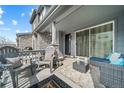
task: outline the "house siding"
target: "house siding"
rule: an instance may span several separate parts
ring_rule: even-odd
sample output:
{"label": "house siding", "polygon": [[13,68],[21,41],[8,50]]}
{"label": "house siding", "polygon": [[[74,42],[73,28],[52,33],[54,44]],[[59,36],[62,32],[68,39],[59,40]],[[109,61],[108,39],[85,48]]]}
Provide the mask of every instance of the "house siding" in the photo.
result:
{"label": "house siding", "polygon": [[124,53],[124,14],[123,14],[119,16],[118,15],[117,27],[118,25],[117,30],[118,30],[117,33],[117,37],[116,35],[117,41],[117,52],[119,52]]}
{"label": "house siding", "polygon": [[[66,53],[64,51],[64,43],[65,41],[64,34],[65,36],[64,32],[60,31],[59,32],[59,37],[57,37],[57,39],[59,42],[59,49],[62,54]],[[58,42],[57,41],[57,43],[58,43]]]}

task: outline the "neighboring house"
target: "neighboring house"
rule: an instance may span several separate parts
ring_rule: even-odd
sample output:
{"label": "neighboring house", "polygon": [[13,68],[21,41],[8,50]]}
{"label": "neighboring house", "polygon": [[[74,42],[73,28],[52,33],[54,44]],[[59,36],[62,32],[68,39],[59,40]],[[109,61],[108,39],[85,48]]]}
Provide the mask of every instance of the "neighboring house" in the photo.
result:
{"label": "neighboring house", "polygon": [[51,45],[51,36],[52,38],[51,33],[49,29],[45,29],[45,31],[40,31],[39,27],[40,29],[39,23],[42,22],[45,17],[49,11],[49,10],[51,6],[47,5],[43,6],[44,5],[40,6],[39,7],[37,10],[35,9],[32,14],[30,21],[30,22],[32,25],[32,33],[33,31],[32,40],[32,45],[33,49],[45,49],[50,43]]}
{"label": "neighboring house", "polygon": [[17,47],[20,49],[25,49],[32,48],[32,33],[18,33],[16,34],[17,38],[16,41],[17,39]]}
{"label": "neighboring house", "polygon": [[[61,52],[65,55],[78,56],[82,56],[87,57],[91,56],[104,57],[108,55],[113,52],[119,52],[124,53],[124,27],[124,6],[122,5],[118,6],[114,5],[104,5],[100,6],[94,5],[70,6],[56,5],[55,6],[51,6],[48,12],[48,13],[45,14],[43,18],[41,18],[42,20],[36,22],[37,26],[35,25],[35,21],[29,21],[33,24],[33,28],[34,38],[36,34],[37,39],[38,37],[38,33],[40,33],[51,32],[52,36],[51,35],[52,39],[51,43],[54,44],[59,44],[59,48]],[[40,48],[43,45],[34,41],[33,45]],[[33,15],[34,16],[36,21],[36,15],[38,16],[39,12],[38,14],[36,10],[34,10],[31,20],[33,19]],[[43,40],[47,40],[49,38],[45,37],[47,38]],[[38,44],[34,44],[35,43],[37,43]]]}

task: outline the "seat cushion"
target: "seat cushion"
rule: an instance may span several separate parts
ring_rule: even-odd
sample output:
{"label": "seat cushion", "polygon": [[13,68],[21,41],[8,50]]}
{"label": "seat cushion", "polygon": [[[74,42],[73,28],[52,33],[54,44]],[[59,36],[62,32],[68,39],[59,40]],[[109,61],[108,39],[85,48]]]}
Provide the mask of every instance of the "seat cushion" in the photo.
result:
{"label": "seat cushion", "polygon": [[110,63],[109,59],[103,58],[94,57],[90,57],[90,61],[94,62],[98,61],[99,62]]}
{"label": "seat cushion", "polygon": [[50,64],[50,61],[36,61],[35,64],[40,65]]}
{"label": "seat cushion", "polygon": [[13,58],[6,58],[8,64],[12,64],[13,68],[16,68],[22,66],[21,59],[19,57],[15,57]]}

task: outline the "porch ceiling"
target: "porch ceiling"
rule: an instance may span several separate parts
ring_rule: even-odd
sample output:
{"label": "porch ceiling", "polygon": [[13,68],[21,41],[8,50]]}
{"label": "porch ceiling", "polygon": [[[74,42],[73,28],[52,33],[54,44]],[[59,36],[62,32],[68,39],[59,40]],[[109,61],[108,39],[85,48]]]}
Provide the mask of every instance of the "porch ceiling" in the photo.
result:
{"label": "porch ceiling", "polygon": [[108,5],[99,6],[95,5],[97,6],[90,5],[92,6],[83,6],[76,11],[72,13],[68,16],[64,18],[64,19],[57,23],[56,28],[57,26],[57,30],[71,32],[85,28],[89,26],[96,25],[96,23],[103,22],[107,19],[110,19],[107,21],[113,20],[117,15],[123,11],[124,11],[124,6],[110,5],[106,6]]}

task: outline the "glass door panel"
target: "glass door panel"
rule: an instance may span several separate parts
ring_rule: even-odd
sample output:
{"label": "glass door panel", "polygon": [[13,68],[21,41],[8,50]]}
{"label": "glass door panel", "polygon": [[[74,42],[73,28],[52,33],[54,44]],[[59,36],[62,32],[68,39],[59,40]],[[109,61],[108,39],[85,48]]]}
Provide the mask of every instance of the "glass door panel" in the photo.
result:
{"label": "glass door panel", "polygon": [[110,54],[111,52],[112,54],[113,48],[113,24],[111,23],[109,24],[97,27],[90,29],[90,56],[104,57]]}
{"label": "glass door panel", "polygon": [[76,33],[76,55],[79,56],[87,56],[88,58],[89,54],[89,30],[83,30],[85,31],[77,32]]}

